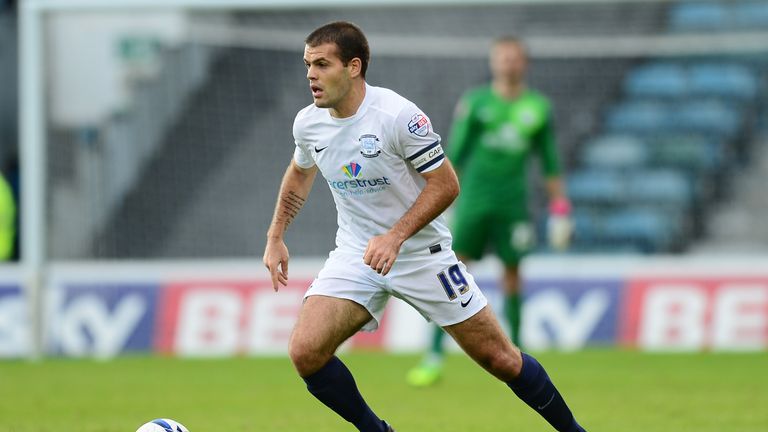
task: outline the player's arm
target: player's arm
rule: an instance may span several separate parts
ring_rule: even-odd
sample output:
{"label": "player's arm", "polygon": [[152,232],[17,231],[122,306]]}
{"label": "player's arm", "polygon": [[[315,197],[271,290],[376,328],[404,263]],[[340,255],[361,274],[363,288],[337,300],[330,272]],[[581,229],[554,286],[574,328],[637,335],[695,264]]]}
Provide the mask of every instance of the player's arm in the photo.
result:
{"label": "player's arm", "polygon": [[451,160],[457,171],[461,172],[465,163],[469,158],[472,147],[471,145],[474,132],[470,99],[466,94],[460,99],[455,108],[454,112],[454,116],[450,132],[446,153],[447,157]]}
{"label": "player's arm", "polygon": [[546,185],[545,185],[550,203],[555,203],[559,201],[567,200],[567,195],[563,179],[559,156],[554,133],[554,128],[550,117],[542,126],[536,137],[542,169],[546,179]]}
{"label": "player's arm", "polygon": [[394,263],[401,247],[405,241],[423,228],[444,211],[455,200],[459,193],[459,184],[456,174],[448,160],[443,160],[441,165],[437,168],[421,174],[426,181],[426,185],[410,208],[386,234],[374,237],[369,242],[364,255],[364,262],[379,273],[386,275]]}
{"label": "player's arm", "polygon": [[284,242],[284,234],[287,228],[297,215],[309,194],[317,171],[317,167],[303,168],[299,166],[292,160],[284,175],[282,180],[274,213],[267,235],[267,242],[263,258],[263,262],[270,272],[274,290],[278,291],[279,283],[286,287],[288,278],[288,265],[289,255],[287,247]]}
{"label": "player's arm", "polygon": [[448,160],[444,160],[439,167],[431,171],[421,174],[426,181],[426,185],[412,206],[390,231],[396,236],[404,241],[419,231],[447,209],[459,194],[460,188],[456,173]]}
{"label": "player's arm", "polygon": [[571,208],[562,174],[554,133],[554,129],[550,115],[535,138],[545,179],[545,186],[549,201],[548,239],[550,244],[554,249],[563,250],[568,248],[572,232],[572,222],[570,218]]}

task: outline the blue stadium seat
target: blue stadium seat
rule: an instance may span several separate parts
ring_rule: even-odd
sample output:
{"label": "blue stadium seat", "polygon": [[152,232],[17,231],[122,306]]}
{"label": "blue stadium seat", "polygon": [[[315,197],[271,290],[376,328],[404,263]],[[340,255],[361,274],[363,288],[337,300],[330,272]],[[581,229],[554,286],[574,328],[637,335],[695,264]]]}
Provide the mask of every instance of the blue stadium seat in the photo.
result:
{"label": "blue stadium seat", "polygon": [[686,208],[692,204],[694,197],[694,190],[690,180],[687,175],[680,171],[672,169],[657,169],[653,170],[630,172],[627,182],[627,200],[634,203],[645,203],[655,205],[661,205],[673,208]]}
{"label": "blue stadium seat", "polygon": [[745,1],[740,2],[736,2],[732,5],[733,11],[733,26],[740,29],[746,29],[765,30],[768,26],[768,2],[764,1]]}
{"label": "blue stadium seat", "polygon": [[717,100],[690,100],[680,104],[672,119],[676,125],[676,130],[683,132],[694,132],[706,134],[715,134],[720,137],[731,138],[737,133],[741,125],[741,115],[739,111],[732,106]]}
{"label": "blue stadium seat", "polygon": [[712,63],[708,64],[697,64],[690,67],[690,91],[693,96],[717,96],[750,100],[756,98],[758,91],[758,80],[754,73],[748,67],[739,64],[719,63]]}
{"label": "blue stadium seat", "polygon": [[588,143],[582,151],[582,161],[585,166],[593,168],[612,169],[629,169],[642,167],[648,162],[650,153],[647,145],[640,139],[634,136],[628,135],[607,135],[598,138]]}
{"label": "blue stadium seat", "polygon": [[637,97],[663,97],[678,98],[686,95],[687,91],[687,74],[685,68],[679,64],[671,63],[652,63],[635,69],[629,73],[624,83],[624,89],[630,95]]}
{"label": "blue stadium seat", "polygon": [[609,241],[616,243],[629,243],[648,253],[663,251],[669,248],[672,243],[677,240],[677,224],[665,212],[651,208],[643,207],[633,207],[619,210],[605,216],[603,227],[603,233]]}
{"label": "blue stadium seat", "polygon": [[[573,238],[568,253],[582,254],[586,253],[635,254],[645,253],[647,248],[639,247],[638,242],[628,241],[626,237],[620,238],[612,238],[605,234],[604,210],[585,205],[576,204],[572,217],[574,225]],[[542,219],[538,225],[538,235],[543,239],[546,235],[546,219]],[[538,252],[548,252],[552,250],[542,244]]]}
{"label": "blue stadium seat", "polygon": [[684,169],[691,172],[714,171],[723,165],[725,161],[724,148],[722,141],[710,139],[702,135],[692,134],[669,134],[656,137],[650,144],[650,163],[655,166],[672,167]]}
{"label": "blue stadium seat", "polygon": [[590,210],[588,206],[580,205],[582,206],[575,206],[572,216],[574,241],[583,245],[589,245],[599,243],[601,225],[594,211]]}
{"label": "blue stadium seat", "polygon": [[625,186],[623,177],[614,171],[593,169],[595,170],[583,170],[574,172],[568,175],[567,182],[568,196],[576,202],[603,204],[610,204],[619,202],[623,200],[625,195]]}
{"label": "blue stadium seat", "polygon": [[668,130],[674,125],[669,105],[659,102],[637,101],[630,100],[612,108],[608,113],[605,125],[609,132],[616,133],[652,134]]}
{"label": "blue stadium seat", "polygon": [[725,5],[715,2],[687,2],[674,5],[670,12],[670,28],[674,31],[703,31],[722,30],[727,29],[730,25],[730,11]]}
{"label": "blue stadium seat", "polygon": [[574,208],[572,219],[574,226],[574,231],[580,231],[584,235],[594,232],[597,226],[597,222],[595,219],[593,211],[589,210],[587,206],[579,206],[578,208]]}

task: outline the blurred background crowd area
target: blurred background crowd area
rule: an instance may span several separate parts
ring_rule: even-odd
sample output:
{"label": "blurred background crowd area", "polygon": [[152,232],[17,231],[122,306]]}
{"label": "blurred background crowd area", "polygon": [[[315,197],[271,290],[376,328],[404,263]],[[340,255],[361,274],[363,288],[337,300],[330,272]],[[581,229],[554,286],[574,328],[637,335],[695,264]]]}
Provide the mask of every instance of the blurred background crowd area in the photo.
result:
{"label": "blurred background crowd area", "polygon": [[[455,103],[465,90],[488,81],[487,49],[492,38],[510,33],[526,39],[532,57],[528,83],[552,99],[555,109],[556,133],[565,165],[568,190],[574,206],[575,236],[570,253],[683,254],[732,252],[763,253],[768,249],[768,225],[762,221],[768,207],[768,0],[676,2],[517,2],[506,4],[293,9],[118,12],[54,11],[45,19],[42,87],[45,95],[46,217],[49,256],[54,259],[241,257],[260,256],[280,180],[293,152],[291,125],[296,112],[311,102],[301,56],[305,34],[323,23],[344,18],[360,25],[371,39],[372,59],[367,81],[404,94],[429,114],[436,130],[447,138]],[[6,1],[0,7],[0,163],[3,174],[18,191],[19,129],[18,25],[15,4]],[[337,216],[328,191],[318,180],[309,201],[287,235],[294,256],[323,256],[333,247]],[[531,209],[544,227],[544,193],[532,193]]]}

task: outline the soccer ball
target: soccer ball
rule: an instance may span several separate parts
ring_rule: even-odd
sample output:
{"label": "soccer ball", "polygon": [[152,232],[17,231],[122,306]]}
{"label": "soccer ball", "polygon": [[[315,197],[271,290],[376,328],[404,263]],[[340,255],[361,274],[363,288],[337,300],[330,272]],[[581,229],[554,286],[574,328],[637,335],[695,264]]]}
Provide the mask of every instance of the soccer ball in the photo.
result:
{"label": "soccer ball", "polygon": [[162,419],[156,419],[142,425],[136,432],[189,432],[187,428],[174,420],[160,418]]}

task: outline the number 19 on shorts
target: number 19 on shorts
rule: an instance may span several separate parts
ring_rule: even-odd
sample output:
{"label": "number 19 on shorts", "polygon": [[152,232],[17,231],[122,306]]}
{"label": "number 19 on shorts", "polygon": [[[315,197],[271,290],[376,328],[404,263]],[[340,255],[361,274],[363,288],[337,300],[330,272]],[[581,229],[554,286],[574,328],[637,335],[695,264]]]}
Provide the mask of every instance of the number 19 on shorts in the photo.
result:
{"label": "number 19 on shorts", "polygon": [[469,285],[459,266],[458,263],[451,266],[445,271],[438,273],[437,277],[450,300],[454,300],[457,296],[457,290],[459,295],[463,295],[468,291]]}

